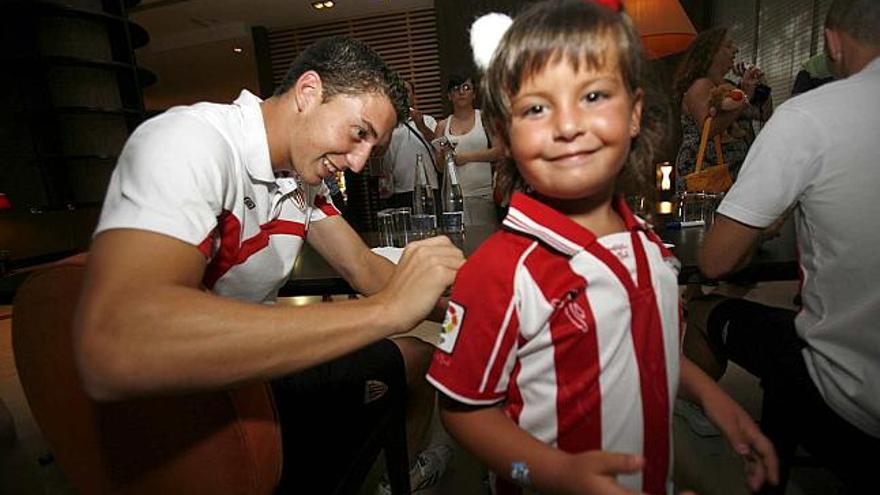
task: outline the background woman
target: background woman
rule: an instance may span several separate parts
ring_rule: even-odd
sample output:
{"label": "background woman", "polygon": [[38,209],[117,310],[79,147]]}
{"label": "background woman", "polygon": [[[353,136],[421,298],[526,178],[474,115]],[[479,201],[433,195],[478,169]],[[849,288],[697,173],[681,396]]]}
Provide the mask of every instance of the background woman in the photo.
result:
{"label": "background woman", "polygon": [[[772,106],[768,97],[763,103],[761,109],[752,109],[749,102],[755,98],[756,88],[762,75],[760,70],[752,66],[743,72],[739,88],[744,92],[746,97],[718,108],[711,108],[712,92],[721,85],[729,82],[724,77],[733,67],[738,48],[728,36],[728,28],[713,28],[699,34],[683,57],[676,74],[673,90],[681,108],[681,131],[682,139],[676,160],[678,191],[684,191],[684,176],[694,171],[703,122],[711,111],[714,116],[704,159],[703,168],[715,165],[717,161],[714,139],[715,135],[722,134],[722,149],[723,157],[734,176],[743,162],[754,135],[751,126],[751,120],[759,115],[764,119],[769,118]],[[747,125],[737,126],[737,121]]]}
{"label": "background woman", "polygon": [[[492,196],[492,162],[502,158],[503,152],[500,147],[494,146],[486,127],[483,123],[480,111],[474,108],[475,88],[472,77],[453,73],[448,80],[448,96],[453,108],[452,114],[438,123],[435,134],[446,136],[455,151],[455,162],[465,202],[465,225],[486,224],[497,224],[495,205]],[[440,150],[438,163],[445,163],[445,150]]]}

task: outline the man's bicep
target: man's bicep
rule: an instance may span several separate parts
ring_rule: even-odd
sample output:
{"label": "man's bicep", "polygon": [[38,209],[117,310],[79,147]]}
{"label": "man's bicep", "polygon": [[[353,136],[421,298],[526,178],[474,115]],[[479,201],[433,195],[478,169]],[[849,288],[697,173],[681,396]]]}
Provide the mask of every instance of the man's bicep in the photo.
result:
{"label": "man's bicep", "polygon": [[199,288],[205,268],[205,257],[196,246],[172,237],[149,231],[134,229],[111,229],[98,234],[94,240],[89,253],[88,270],[89,279],[92,283],[88,288],[95,290],[115,290],[130,287],[141,287],[145,291],[157,284],[166,284]]}
{"label": "man's bicep", "polygon": [[700,249],[698,259],[700,269],[708,278],[717,278],[732,271],[749,256],[761,230],[760,228],[749,226],[727,217],[720,213],[716,213],[714,222],[707,236]]}

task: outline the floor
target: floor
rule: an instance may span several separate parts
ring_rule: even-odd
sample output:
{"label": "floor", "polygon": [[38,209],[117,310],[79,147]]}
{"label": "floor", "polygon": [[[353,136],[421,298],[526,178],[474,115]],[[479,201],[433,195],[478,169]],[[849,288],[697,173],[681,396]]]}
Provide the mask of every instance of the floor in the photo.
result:
{"label": "floor", "polygon": [[[52,460],[50,450],[33,421],[17,377],[11,349],[10,332],[12,307],[0,305],[0,400],[5,403],[15,423],[16,439],[11,445],[4,443],[0,434],[0,493],[12,495],[64,495],[76,493],[67,483],[62,472]],[[693,424],[677,412],[674,419],[675,459],[675,481],[678,489],[692,489],[702,495],[734,495],[748,492],[744,487],[741,465],[720,437]],[[435,415],[430,443],[448,443],[454,447],[455,453],[445,476],[433,488],[420,492],[426,495],[487,494],[484,482],[485,470],[477,460],[456,446],[446,434]],[[839,483],[830,473],[818,467],[803,466],[795,468],[786,495],[832,495],[842,493]],[[755,417],[760,415],[760,389],[755,378],[733,364],[721,380],[721,385]],[[722,292],[734,290],[745,297],[780,306],[790,306],[796,287],[793,282],[767,283],[746,291],[724,287],[704,287],[705,291],[715,290]],[[378,461],[359,495],[373,495],[382,467]],[[428,323],[420,326],[415,333],[430,341],[437,328]]]}

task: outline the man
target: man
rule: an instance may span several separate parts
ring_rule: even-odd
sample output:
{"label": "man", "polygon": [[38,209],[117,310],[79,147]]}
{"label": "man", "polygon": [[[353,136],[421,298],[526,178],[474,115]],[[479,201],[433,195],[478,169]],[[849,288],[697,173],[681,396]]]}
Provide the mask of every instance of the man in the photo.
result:
{"label": "man", "polygon": [[[97,400],[116,400],[136,396],[219,389],[257,380],[271,380],[281,425],[285,461],[280,490],[327,494],[353,465],[358,443],[370,433],[369,419],[381,417],[392,395],[403,394],[407,380],[416,393],[424,419],[432,406],[431,389],[419,387],[431,350],[415,339],[382,339],[408,330],[426,317],[453,279],[463,255],[445,238],[432,238],[407,247],[397,267],[371,252],[328,201],[323,179],[341,170],[361,171],[370,152],[408,112],[399,78],[367,45],[345,38],[328,38],[308,47],[295,61],[275,95],[264,101],[244,90],[232,106],[203,103],[173,109],[140,125],[126,144],[112,178],[91,250],[84,287],[75,323],[75,351],[86,391]],[[270,304],[290,274],[298,251],[305,239],[353,286],[368,297],[359,300],[295,307]]]}
{"label": "man", "polygon": [[410,108],[410,118],[400,123],[394,130],[389,144],[383,158],[383,168],[392,173],[393,187],[393,193],[389,200],[389,205],[395,207],[403,207],[412,206],[413,202],[412,198],[417,156],[422,155],[426,170],[429,185],[435,192],[433,197],[438,198],[438,188],[437,171],[441,170],[436,162],[434,149],[430,143],[434,138],[434,131],[437,124],[435,119],[429,115],[424,114],[416,108],[416,96],[412,82],[405,79],[404,83],[412,108]]}
{"label": "man", "polygon": [[880,186],[880,154],[877,143],[880,114],[880,5],[876,0],[834,0],[825,25],[826,51],[836,77],[845,79],[827,84],[786,102],[776,112],[753,145],[738,179],[719,207],[717,218],[700,252],[699,265],[706,276],[714,279],[745,265],[764,234],[763,230],[793,205],[802,274],[802,311],[796,313],[740,300],[713,297],[696,300],[690,306],[686,347],[695,361],[720,374],[726,356],[761,378],[764,396],[761,426],[775,443],[784,469],[789,465],[794,448],[799,444],[835,471],[854,493],[876,492],[874,456],[863,454],[880,450],[880,296],[876,282],[880,277],[880,258],[876,254],[880,233],[876,226],[879,209],[875,198]]}

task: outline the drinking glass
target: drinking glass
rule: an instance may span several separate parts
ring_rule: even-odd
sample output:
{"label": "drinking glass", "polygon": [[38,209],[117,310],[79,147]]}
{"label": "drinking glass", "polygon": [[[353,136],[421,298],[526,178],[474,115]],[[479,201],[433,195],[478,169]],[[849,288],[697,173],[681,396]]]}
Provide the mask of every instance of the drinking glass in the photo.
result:
{"label": "drinking glass", "polygon": [[394,209],[392,214],[393,219],[395,247],[404,247],[409,241],[409,233],[412,228],[412,211],[410,207],[403,207]]}
{"label": "drinking glass", "polygon": [[384,209],[376,213],[377,219],[377,224],[379,235],[379,246],[395,246],[395,232],[392,209]]}

